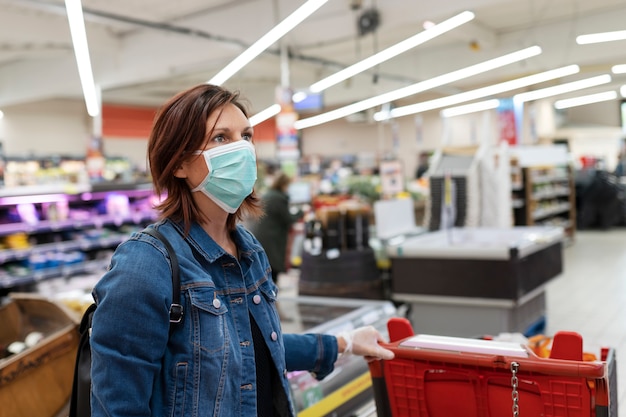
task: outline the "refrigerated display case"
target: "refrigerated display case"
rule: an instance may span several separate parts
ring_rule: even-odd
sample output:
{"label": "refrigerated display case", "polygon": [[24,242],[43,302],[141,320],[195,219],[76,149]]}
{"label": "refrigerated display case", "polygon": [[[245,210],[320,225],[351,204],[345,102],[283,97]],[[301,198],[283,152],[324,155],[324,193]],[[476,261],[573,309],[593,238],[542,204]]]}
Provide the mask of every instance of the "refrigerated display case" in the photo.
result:
{"label": "refrigerated display case", "polygon": [[[338,359],[333,372],[321,381],[317,381],[309,372],[292,372],[288,375],[294,400],[294,404],[299,417],[321,417],[328,416],[339,417],[375,415],[375,408],[372,385],[367,362],[361,357],[349,355],[341,355]],[[373,325],[387,338],[386,324],[389,318],[396,316],[396,307],[389,301],[350,299],[342,299],[331,297],[299,296],[278,299],[278,308],[283,318],[281,322],[284,333],[319,333],[336,334],[366,325]]]}

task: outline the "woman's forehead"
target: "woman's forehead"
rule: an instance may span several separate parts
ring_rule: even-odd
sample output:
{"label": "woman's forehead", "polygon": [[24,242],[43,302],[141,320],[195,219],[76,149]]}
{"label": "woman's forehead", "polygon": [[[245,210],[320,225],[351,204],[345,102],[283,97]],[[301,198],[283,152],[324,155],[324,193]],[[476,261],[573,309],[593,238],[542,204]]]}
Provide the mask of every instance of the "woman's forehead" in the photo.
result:
{"label": "woman's forehead", "polygon": [[223,130],[227,129],[232,130],[242,130],[251,127],[248,119],[241,109],[234,104],[229,103],[213,111],[207,119],[207,128],[209,131],[214,130]]}

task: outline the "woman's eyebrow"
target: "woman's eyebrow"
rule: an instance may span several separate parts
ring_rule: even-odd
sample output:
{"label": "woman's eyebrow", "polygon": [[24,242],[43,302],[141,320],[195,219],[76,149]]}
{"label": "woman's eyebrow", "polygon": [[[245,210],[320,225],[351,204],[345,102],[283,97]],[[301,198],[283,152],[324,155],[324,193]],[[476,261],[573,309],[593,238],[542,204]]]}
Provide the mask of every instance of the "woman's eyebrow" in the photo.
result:
{"label": "woman's eyebrow", "polygon": [[221,127],[215,126],[212,131],[213,133],[220,132],[230,132],[231,130],[230,128],[226,127]]}
{"label": "woman's eyebrow", "polygon": [[[225,126],[223,127],[216,126],[212,131],[213,133],[217,132],[224,133],[229,133],[234,130],[230,128]],[[245,132],[249,132],[253,131],[253,127],[251,126],[246,126],[242,128],[241,131]]]}

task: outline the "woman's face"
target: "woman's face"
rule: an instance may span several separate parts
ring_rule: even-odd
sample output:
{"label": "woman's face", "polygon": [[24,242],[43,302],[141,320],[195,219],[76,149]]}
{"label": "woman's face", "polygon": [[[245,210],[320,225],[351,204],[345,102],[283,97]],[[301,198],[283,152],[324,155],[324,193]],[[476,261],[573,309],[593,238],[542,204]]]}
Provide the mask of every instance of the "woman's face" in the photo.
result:
{"label": "woman's face", "polygon": [[[212,113],[209,117],[206,124],[206,129],[207,135],[203,147],[196,151],[203,151],[231,143],[243,140],[252,141],[253,134],[253,130],[248,119],[240,109],[233,104],[227,104],[222,108]],[[185,161],[180,169],[176,171],[176,176],[180,178],[186,178],[191,188],[195,187],[202,182],[208,173],[208,168],[201,154],[197,154]]]}

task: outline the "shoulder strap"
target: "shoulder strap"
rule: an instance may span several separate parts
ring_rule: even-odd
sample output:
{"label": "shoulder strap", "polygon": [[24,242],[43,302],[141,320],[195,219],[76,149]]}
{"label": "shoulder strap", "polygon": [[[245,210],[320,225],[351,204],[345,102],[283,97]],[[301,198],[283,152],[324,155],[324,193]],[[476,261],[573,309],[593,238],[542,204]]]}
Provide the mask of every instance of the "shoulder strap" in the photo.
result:
{"label": "shoulder strap", "polygon": [[182,320],[183,312],[183,307],[180,301],[180,288],[179,267],[177,257],[170,243],[156,228],[147,227],[142,231],[162,241],[169,255],[171,264],[172,274],[173,294],[172,303],[170,307],[170,323],[178,323]]}

